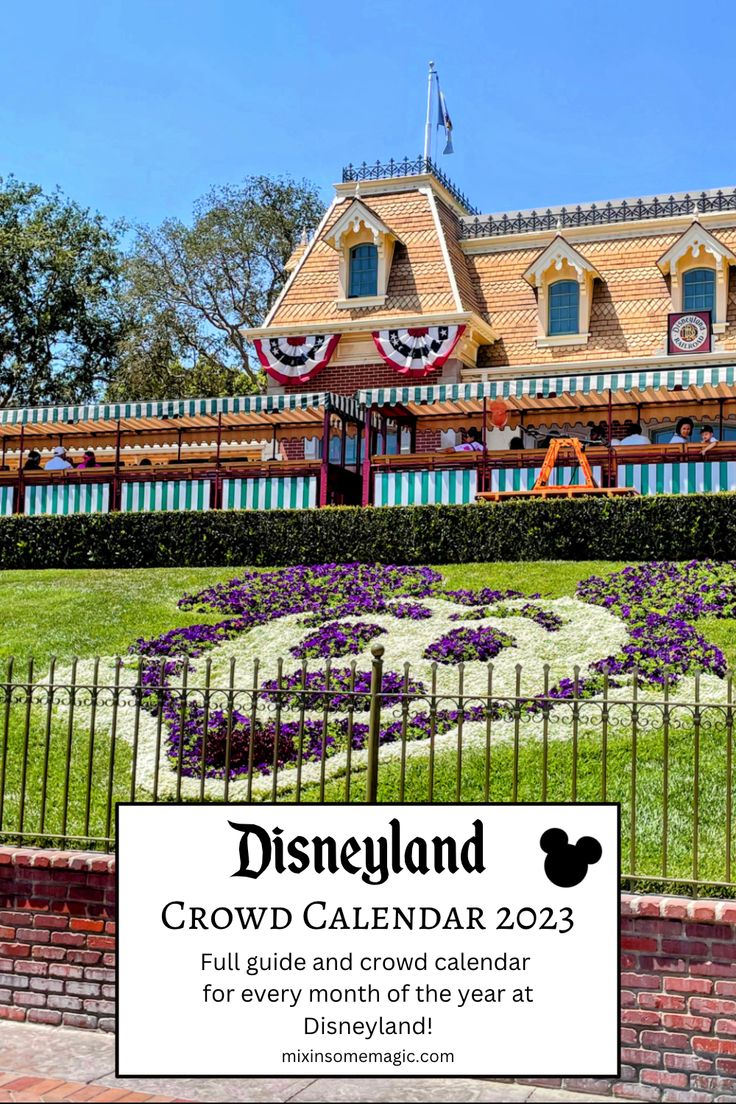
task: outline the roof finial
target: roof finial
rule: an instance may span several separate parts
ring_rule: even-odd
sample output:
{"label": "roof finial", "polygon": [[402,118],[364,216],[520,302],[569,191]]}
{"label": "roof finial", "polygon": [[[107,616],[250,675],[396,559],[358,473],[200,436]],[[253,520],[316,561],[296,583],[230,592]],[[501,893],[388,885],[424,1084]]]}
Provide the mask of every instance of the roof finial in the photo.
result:
{"label": "roof finial", "polygon": [[359,180],[356,180],[355,187],[355,193],[354,191],[355,198],[360,198],[360,184]]}

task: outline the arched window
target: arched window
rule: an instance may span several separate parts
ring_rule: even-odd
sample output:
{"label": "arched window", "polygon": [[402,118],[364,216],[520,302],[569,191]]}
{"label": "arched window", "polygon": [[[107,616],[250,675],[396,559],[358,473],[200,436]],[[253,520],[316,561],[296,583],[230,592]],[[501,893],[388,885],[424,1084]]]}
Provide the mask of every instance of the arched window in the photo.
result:
{"label": "arched window", "polygon": [[716,302],[715,283],[715,271],[707,268],[687,269],[682,276],[682,307],[684,311],[703,311],[710,310],[712,314],[712,321],[715,321],[715,306]]}
{"label": "arched window", "polygon": [[372,244],[360,244],[350,249],[349,266],[349,298],[377,296],[378,251],[376,246]]}
{"label": "arched window", "polygon": [[550,336],[575,333],[579,333],[579,302],[580,294],[578,281],[573,280],[559,280],[549,286],[548,298],[549,306],[549,321],[548,332]]}

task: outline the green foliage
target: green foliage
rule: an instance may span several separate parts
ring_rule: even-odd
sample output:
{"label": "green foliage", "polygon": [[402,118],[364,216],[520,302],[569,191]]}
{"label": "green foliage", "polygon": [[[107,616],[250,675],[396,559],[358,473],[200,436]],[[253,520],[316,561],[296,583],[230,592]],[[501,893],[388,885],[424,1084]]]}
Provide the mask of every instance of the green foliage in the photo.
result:
{"label": "green foliage", "polygon": [[76,403],[91,398],[100,382],[108,377],[126,324],[118,306],[121,258],[117,247],[121,226],[108,226],[102,219],[56,193],[47,196],[38,186],[22,183],[12,178],[0,181],[0,404]]}
{"label": "green foliage", "polygon": [[707,558],[730,560],[736,547],[736,494],[571,500],[522,500],[490,505],[398,507],[370,509],[344,507],[302,511],[265,511],[83,515],[64,517],[19,517],[0,519],[0,568],[89,567],[196,567],[237,565],[272,566],[305,563],[362,561],[411,564],[541,560],[634,560]]}
{"label": "green foliage", "polygon": [[252,364],[242,329],[260,324],[287,279],[286,263],[304,234],[314,229],[324,209],[315,187],[305,181],[259,176],[247,178],[241,185],[215,188],[196,203],[191,225],[169,218],[156,228],[140,227],[126,269],[127,282],[126,305],[132,321],[129,335],[121,349],[117,375],[108,397],[121,400],[246,393],[261,388],[263,376],[257,364]]}

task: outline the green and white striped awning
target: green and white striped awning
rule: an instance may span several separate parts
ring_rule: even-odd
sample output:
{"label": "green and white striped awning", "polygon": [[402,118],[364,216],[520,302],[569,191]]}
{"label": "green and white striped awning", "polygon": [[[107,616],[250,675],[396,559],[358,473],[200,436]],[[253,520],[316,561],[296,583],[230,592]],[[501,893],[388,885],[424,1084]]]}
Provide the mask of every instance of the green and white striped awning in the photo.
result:
{"label": "green and white striped awning", "polygon": [[71,422],[107,421],[178,416],[191,417],[225,414],[263,414],[323,408],[327,403],[336,411],[356,419],[360,417],[358,404],[352,396],[337,395],[327,392],[311,393],[283,394],[159,401],[37,407],[33,408],[6,408],[0,410],[0,426],[28,424],[67,424]]}
{"label": "green and white striped awning", "polygon": [[358,392],[358,402],[365,406],[386,406],[513,398],[570,395],[602,394],[608,391],[622,391],[699,386],[736,385],[736,365],[710,365],[705,367],[685,367],[570,375],[509,378],[463,383],[455,383],[370,389]]}

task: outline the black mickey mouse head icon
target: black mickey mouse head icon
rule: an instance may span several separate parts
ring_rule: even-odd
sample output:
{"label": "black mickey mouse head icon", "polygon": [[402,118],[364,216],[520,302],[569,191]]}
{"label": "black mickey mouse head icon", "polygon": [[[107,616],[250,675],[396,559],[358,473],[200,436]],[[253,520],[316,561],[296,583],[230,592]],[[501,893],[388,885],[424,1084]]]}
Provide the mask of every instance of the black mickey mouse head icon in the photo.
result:
{"label": "black mickey mouse head icon", "polygon": [[589,865],[597,863],[602,856],[602,849],[598,840],[590,836],[583,836],[575,844],[571,844],[565,831],[558,828],[551,828],[543,833],[540,839],[540,847],[547,855],[544,864],[545,873],[551,882],[559,887],[568,888],[578,885],[585,879]]}

